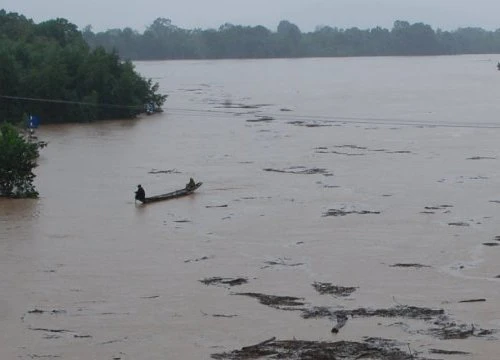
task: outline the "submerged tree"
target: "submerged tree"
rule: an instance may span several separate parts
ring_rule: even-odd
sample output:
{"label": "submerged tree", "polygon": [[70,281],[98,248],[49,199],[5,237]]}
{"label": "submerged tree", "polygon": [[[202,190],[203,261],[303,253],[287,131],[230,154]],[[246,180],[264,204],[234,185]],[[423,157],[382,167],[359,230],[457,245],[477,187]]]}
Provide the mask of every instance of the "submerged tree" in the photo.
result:
{"label": "submerged tree", "polygon": [[35,188],[33,182],[35,178],[33,170],[37,165],[36,161],[39,155],[39,144],[30,142],[25,139],[14,126],[7,124],[0,125],[0,196],[13,197],[37,197],[38,193]]}
{"label": "submerged tree", "polygon": [[[37,24],[21,15],[0,10],[0,120],[14,123],[26,112],[36,114],[46,122],[85,122],[104,119],[122,119],[131,118],[145,112],[145,104],[151,104],[159,111],[166,99],[166,95],[157,94],[158,86],[139,75],[131,62],[121,60],[115,50],[106,51],[103,47],[90,48],[75,25],[62,18],[47,21]],[[128,35],[132,36],[131,31],[126,31]],[[85,32],[91,32],[88,27]]]}

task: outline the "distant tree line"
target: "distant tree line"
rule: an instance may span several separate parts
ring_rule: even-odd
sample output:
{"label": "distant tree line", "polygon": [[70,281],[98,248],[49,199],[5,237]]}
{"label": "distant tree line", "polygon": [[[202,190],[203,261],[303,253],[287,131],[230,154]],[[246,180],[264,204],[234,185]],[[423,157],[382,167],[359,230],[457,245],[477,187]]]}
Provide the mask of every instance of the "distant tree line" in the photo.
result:
{"label": "distant tree line", "polygon": [[141,77],[134,69],[133,64],[129,61],[122,61],[116,52],[110,52],[99,46],[89,46],[76,26],[63,19],[50,20],[37,24],[21,15],[0,10],[0,122],[19,122],[26,118],[28,113],[35,114],[44,122],[63,122],[88,121],[104,119],[131,118],[144,111],[144,104],[153,103],[160,107],[166,98],[157,93],[158,85]]}
{"label": "distant tree line", "polygon": [[454,31],[433,30],[431,26],[421,23],[410,24],[406,21],[396,21],[391,30],[379,27],[363,30],[355,27],[347,29],[325,26],[318,27],[314,32],[302,33],[298,26],[286,20],[280,22],[275,33],[262,26],[244,26],[225,24],[216,29],[202,29],[186,30],[173,25],[169,19],[157,18],[142,34],[128,27],[123,29],[112,29],[104,32],[94,33],[90,25],[84,28],[83,37],[92,48],[101,46],[108,50],[115,49],[122,58],[136,60],[189,59],[256,58],[328,57],[363,56],[389,56],[444,55],[486,53],[500,53],[500,29],[493,31],[487,31],[480,28],[460,28]]}

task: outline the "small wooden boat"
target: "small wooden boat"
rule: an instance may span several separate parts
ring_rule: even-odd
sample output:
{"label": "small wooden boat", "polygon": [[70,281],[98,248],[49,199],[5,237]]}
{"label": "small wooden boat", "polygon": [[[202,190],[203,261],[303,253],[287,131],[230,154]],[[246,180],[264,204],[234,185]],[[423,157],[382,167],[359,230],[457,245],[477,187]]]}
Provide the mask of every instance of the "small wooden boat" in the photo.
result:
{"label": "small wooden boat", "polygon": [[145,204],[155,202],[177,198],[189,195],[191,194],[202,185],[202,182],[197,182],[194,186],[190,188],[186,188],[178,190],[168,193],[145,198],[144,202]]}

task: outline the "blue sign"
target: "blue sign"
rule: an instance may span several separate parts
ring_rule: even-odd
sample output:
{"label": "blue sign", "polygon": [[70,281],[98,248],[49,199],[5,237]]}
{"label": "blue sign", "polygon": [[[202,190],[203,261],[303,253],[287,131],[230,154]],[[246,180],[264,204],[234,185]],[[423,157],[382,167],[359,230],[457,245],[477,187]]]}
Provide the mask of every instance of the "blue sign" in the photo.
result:
{"label": "blue sign", "polygon": [[40,121],[39,117],[31,115],[30,114],[28,125],[29,128],[38,128],[40,123]]}

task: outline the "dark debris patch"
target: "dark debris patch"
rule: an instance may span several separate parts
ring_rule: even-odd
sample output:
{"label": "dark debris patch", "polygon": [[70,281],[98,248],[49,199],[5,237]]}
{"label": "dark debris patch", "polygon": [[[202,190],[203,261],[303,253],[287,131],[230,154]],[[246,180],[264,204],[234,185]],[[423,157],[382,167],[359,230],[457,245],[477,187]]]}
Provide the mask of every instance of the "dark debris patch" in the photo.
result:
{"label": "dark debris patch", "polygon": [[244,347],[239,350],[211,355],[212,359],[226,360],[272,359],[316,360],[354,360],[361,359],[384,360],[414,360],[421,359],[412,354],[406,353],[394,345],[392,341],[381,339],[374,341],[366,340],[363,342],[343,341],[331,342],[318,341],[290,340],[278,340],[272,338],[258,344],[250,346]]}
{"label": "dark debris patch", "polygon": [[290,262],[291,259],[287,258],[279,258],[279,259],[267,261],[263,262],[267,265],[265,266],[263,266],[262,269],[268,268],[272,266],[280,266],[293,267],[305,265],[302,263],[298,263]]}
{"label": "dark debris patch", "polygon": [[475,327],[473,324],[464,324],[458,323],[454,321],[449,320],[447,316],[441,316],[436,319],[433,323],[434,327],[421,332],[425,334],[431,335],[441,340],[451,340],[466,339],[472,337],[487,337],[492,335],[496,333],[496,330],[484,329]]}
{"label": "dark debris patch", "polygon": [[153,169],[147,173],[152,174],[181,174],[181,172],[175,169],[161,170]]}
{"label": "dark debris patch", "polygon": [[483,245],[492,247],[499,246],[500,246],[500,243],[498,242],[487,242],[483,243]]}
{"label": "dark debris patch", "polygon": [[259,116],[255,119],[249,119],[245,121],[250,122],[270,122],[276,119],[272,118],[274,117],[268,116]]}
{"label": "dark debris patch", "polygon": [[444,314],[444,310],[440,309],[434,309],[411,306],[404,306],[403,305],[385,309],[373,309],[361,308],[350,310],[335,310],[325,307],[314,307],[303,311],[302,316],[304,319],[329,317],[332,318],[339,316],[364,317],[375,317],[394,318],[398,317],[412,319],[430,320]]}
{"label": "dark debris patch", "polygon": [[213,314],[212,317],[219,318],[231,318],[236,317],[239,315],[231,314]]}
{"label": "dark debris patch", "polygon": [[208,285],[225,286],[237,286],[248,283],[248,280],[245,278],[230,278],[214,277],[210,277],[212,278],[207,278],[200,280],[199,281],[204,284],[208,286]]}
{"label": "dark debris patch", "polygon": [[58,315],[65,314],[68,312],[65,310],[56,310],[58,309],[48,311],[44,310],[36,309],[34,309],[27,312],[29,314],[43,314]]}
{"label": "dark debris patch", "polygon": [[478,156],[474,156],[466,159],[467,160],[493,160],[497,158],[495,157],[490,157]]}
{"label": "dark debris patch", "polygon": [[390,267],[394,267],[409,268],[430,268],[431,266],[419,264],[420,263],[395,263],[397,264],[390,265]]}
{"label": "dark debris patch", "polygon": [[449,350],[435,349],[431,349],[430,348],[429,353],[434,354],[453,355],[470,355],[470,353],[469,352],[457,351]]}
{"label": "dark debris patch", "polygon": [[467,303],[482,302],[486,302],[486,299],[482,298],[480,299],[472,299],[462,300],[458,302],[460,303]]}
{"label": "dark debris patch", "polygon": [[332,154],[350,156],[362,156],[367,155],[368,152],[381,152],[389,154],[412,154],[412,152],[407,150],[400,150],[392,151],[385,149],[371,149],[364,146],[360,146],[351,144],[344,145],[336,145],[331,148],[341,149],[345,151],[334,150],[328,149],[330,148],[324,146],[315,148],[315,153],[328,154]]}
{"label": "dark debris patch", "polygon": [[448,225],[453,226],[457,226],[466,227],[470,226],[470,224],[466,222],[451,222],[449,223],[448,224]]}
{"label": "dark debris patch", "polygon": [[435,206],[426,206],[425,209],[428,210],[438,210],[447,209],[453,207],[452,205],[439,205]]}
{"label": "dark debris patch", "polygon": [[258,293],[233,293],[232,295],[246,296],[258,299],[259,302],[264,305],[283,310],[303,310],[294,307],[305,305],[302,298],[293,297],[289,296],[283,296],[269,295]]}
{"label": "dark debris patch", "polygon": [[29,327],[29,330],[36,331],[40,331],[52,333],[70,333],[71,331],[64,329],[59,329],[41,328],[35,328]]}
{"label": "dark debris patch", "polygon": [[204,256],[199,258],[193,259],[188,259],[183,262],[185,263],[196,262],[203,261],[207,260],[212,259],[215,257],[213,256]]}
{"label": "dark debris patch", "polygon": [[263,169],[264,171],[271,172],[285,173],[292,174],[298,174],[309,175],[320,174],[326,176],[332,176],[332,175],[327,169],[321,168],[307,168],[303,166],[296,166],[285,169],[281,169],[267,168]]}
{"label": "dark debris patch", "polygon": [[226,101],[222,103],[222,107],[224,108],[235,109],[257,109],[268,106],[272,105],[270,104],[248,104],[238,103],[234,103],[230,101]]}
{"label": "dark debris patch", "polygon": [[317,127],[329,127],[333,126],[333,125],[329,123],[313,121],[308,122],[302,121],[291,121],[287,123],[292,125],[299,126],[300,126],[312,128]]}
{"label": "dark debris patch", "polygon": [[330,283],[326,283],[316,282],[311,285],[315,288],[316,291],[322,295],[328,294],[340,297],[347,297],[357,290],[357,287],[346,287],[333,285]]}
{"label": "dark debris patch", "polygon": [[371,211],[367,210],[355,211],[357,210],[348,211],[341,209],[330,209],[324,213],[323,217],[335,216],[334,217],[340,216],[344,216],[352,214],[366,215],[367,214],[379,214],[382,212],[378,211]]}

